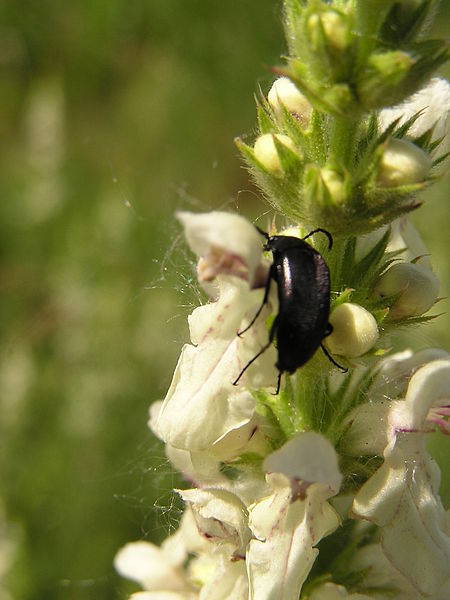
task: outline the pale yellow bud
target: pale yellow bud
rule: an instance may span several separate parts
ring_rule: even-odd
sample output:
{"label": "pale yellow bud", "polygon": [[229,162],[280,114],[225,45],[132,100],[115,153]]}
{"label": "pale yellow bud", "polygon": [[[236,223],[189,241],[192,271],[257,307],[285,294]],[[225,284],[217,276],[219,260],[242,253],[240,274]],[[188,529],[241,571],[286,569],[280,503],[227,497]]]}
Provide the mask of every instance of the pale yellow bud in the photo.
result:
{"label": "pale yellow bud", "polygon": [[379,298],[401,294],[401,295],[390,311],[389,316],[396,319],[422,315],[432,307],[438,297],[439,287],[439,281],[436,275],[429,269],[421,265],[412,263],[398,263],[390,267],[379,279],[374,289],[374,295]]}
{"label": "pale yellow bud", "polygon": [[423,182],[432,166],[432,162],[428,154],[408,140],[392,138],[389,142],[383,154],[380,164],[377,182],[381,187],[393,187],[407,185]]}
{"label": "pale yellow bud", "polygon": [[345,303],[338,306],[330,315],[330,322],[333,327],[333,332],[326,339],[326,346],[331,353],[352,358],[361,356],[370,350],[376,342],[379,336],[377,324],[375,319],[372,314],[360,305],[351,303]]}
{"label": "pale yellow bud", "polygon": [[332,48],[341,51],[347,47],[349,43],[349,29],[347,19],[342,15],[333,11],[326,11],[320,15],[312,14],[308,21],[308,30],[311,41],[314,46],[319,46],[319,28],[323,28],[327,41]]}
{"label": "pale yellow bud", "polygon": [[311,117],[312,107],[307,98],[303,95],[289,78],[285,77],[281,77],[274,82],[268,94],[268,101],[274,112],[277,117],[282,117],[282,106],[291,113],[300,121],[302,125],[307,126]]}
{"label": "pale yellow bud", "polygon": [[274,141],[274,137],[285,146],[294,152],[299,153],[294,143],[290,137],[282,134],[269,134],[271,133],[260,136],[256,141],[254,147],[255,158],[269,171],[277,175],[281,175],[283,171],[282,165]]}
{"label": "pale yellow bud", "polygon": [[324,167],[320,172],[322,179],[324,182],[333,201],[337,204],[344,202],[346,199],[346,188],[345,184],[344,179],[337,171]]}

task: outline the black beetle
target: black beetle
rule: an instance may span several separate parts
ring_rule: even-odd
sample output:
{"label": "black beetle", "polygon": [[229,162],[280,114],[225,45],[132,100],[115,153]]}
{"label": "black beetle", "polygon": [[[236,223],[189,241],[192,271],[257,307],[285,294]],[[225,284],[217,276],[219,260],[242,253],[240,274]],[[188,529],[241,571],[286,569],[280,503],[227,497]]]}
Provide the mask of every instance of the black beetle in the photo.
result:
{"label": "black beetle", "polygon": [[328,267],[320,253],[304,241],[315,233],[322,232],[329,238],[329,251],[332,246],[332,235],[327,231],[318,227],[303,238],[288,236],[271,236],[258,229],[267,239],[264,250],[273,252],[273,262],[270,268],[262,304],[248,326],[237,334],[241,337],[254,323],[267,302],[272,279],[277,283],[279,309],[269,333],[269,341],[247,364],[233,383],[235,386],[249,366],[268,349],[276,335],[278,356],[276,366],[279,371],[276,395],[279,391],[281,376],[284,372],[293,373],[310,359],[320,346],[332,363],[344,371],[347,370],[334,361],[322,344],[323,339],[332,333],[332,326],[328,322],[330,307],[330,276]]}

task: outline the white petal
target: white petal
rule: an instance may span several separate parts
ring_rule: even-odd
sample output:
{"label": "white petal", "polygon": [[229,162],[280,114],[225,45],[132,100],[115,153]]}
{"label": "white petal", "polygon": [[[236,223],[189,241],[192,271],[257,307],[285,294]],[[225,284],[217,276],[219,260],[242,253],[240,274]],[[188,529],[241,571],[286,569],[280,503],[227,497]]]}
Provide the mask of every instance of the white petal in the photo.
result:
{"label": "white petal", "polygon": [[416,264],[431,270],[431,263],[428,254],[428,250],[420,235],[417,230],[413,225],[408,217],[403,217],[393,221],[391,235],[385,252],[396,252],[402,250],[399,258],[407,262],[417,259]]}
{"label": "white petal", "polygon": [[305,498],[293,501],[290,486],[278,489],[270,496],[256,503],[250,510],[250,524],[256,539],[251,540],[247,554],[247,562],[250,590],[250,599],[259,600],[297,600],[302,586],[318,553],[314,547],[322,537],[332,532],[339,524],[339,517],[326,500],[330,493],[329,487],[322,484],[313,484],[307,488]]}
{"label": "white petal", "polygon": [[114,561],[114,566],[120,575],[137,582],[145,589],[150,590],[156,590],[182,592],[189,589],[186,581],[182,573],[168,562],[166,557],[160,548],[148,542],[140,541],[127,544],[119,550]]}
{"label": "white petal", "polygon": [[174,592],[156,591],[150,592],[139,592],[132,594],[129,598],[129,600],[194,600],[198,598],[198,594],[190,593],[180,593]]}
{"label": "white petal", "polygon": [[428,85],[420,90],[401,104],[393,107],[382,110],[379,115],[379,121],[381,129],[386,129],[395,119],[400,118],[401,125],[418,112],[423,111],[407,133],[410,135],[416,137],[421,135],[434,125],[436,124],[433,139],[437,139],[445,135],[449,128],[448,117],[450,108],[450,85],[445,79],[437,78],[433,78]]}
{"label": "white petal", "polygon": [[320,434],[312,431],[298,434],[287,442],[279,449],[267,456],[264,461],[263,467],[266,472],[276,472],[284,474],[291,478],[311,483],[321,483],[327,485],[337,493],[340,487],[342,476],[339,469],[337,455],[333,446],[329,440]]}
{"label": "white petal", "polygon": [[219,555],[213,572],[200,591],[199,600],[248,600],[248,583],[245,564],[245,560],[230,561]]}
{"label": "white petal", "polygon": [[426,429],[425,421],[431,407],[450,403],[450,358],[433,361],[419,369],[412,377],[409,384],[405,401],[394,402],[390,417],[391,424],[394,429],[401,431],[422,431]]}
{"label": "white petal", "polygon": [[228,433],[247,424],[253,416],[256,401],[244,387],[245,381],[255,388],[271,385],[276,381],[275,348],[271,347],[248,369],[238,386],[233,386],[233,382],[247,363],[267,341],[268,335],[264,319],[270,309],[265,309],[258,320],[241,339],[237,333],[245,319],[252,319],[262,300],[263,290],[250,291],[244,281],[231,277],[220,280],[221,292],[218,302],[197,308],[191,316],[190,323],[192,340],[197,346],[186,345],[183,349],[170,387],[160,411],[156,427],[159,435],[164,441],[177,448],[199,451],[206,450]]}
{"label": "white petal", "polygon": [[[186,238],[190,247],[199,257],[208,258],[218,251],[222,258],[226,257],[230,258],[231,269],[236,268],[238,273],[241,265],[248,270],[248,278],[251,285],[257,267],[261,260],[262,252],[262,238],[254,226],[244,218],[238,215],[219,211],[213,211],[208,213],[178,212],[176,216],[184,226]],[[216,257],[220,261],[220,257]]]}
{"label": "white petal", "polygon": [[385,461],[375,474],[366,482],[355,497],[353,511],[356,515],[373,522],[382,528],[382,546],[384,553],[397,570],[423,595],[428,596],[438,593],[449,577],[450,551],[450,539],[447,532],[446,514],[437,494],[440,480],[439,470],[427,452],[425,444],[426,418],[430,406],[447,402],[450,390],[450,360],[441,359],[423,366],[411,378],[405,400],[394,402],[389,414],[388,443],[384,453]]}
{"label": "white petal", "polygon": [[357,593],[351,594],[342,586],[329,582],[314,588],[312,592],[309,596],[309,600],[369,600],[373,597]]}

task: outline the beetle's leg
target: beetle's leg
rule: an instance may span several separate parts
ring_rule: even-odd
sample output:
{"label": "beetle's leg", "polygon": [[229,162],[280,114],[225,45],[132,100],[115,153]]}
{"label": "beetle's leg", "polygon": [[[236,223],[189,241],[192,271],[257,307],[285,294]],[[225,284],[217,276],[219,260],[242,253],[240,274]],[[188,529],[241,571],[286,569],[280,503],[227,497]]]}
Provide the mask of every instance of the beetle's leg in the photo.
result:
{"label": "beetle's leg", "polygon": [[237,378],[233,381],[233,385],[237,385],[242,376],[245,372],[257,358],[263,354],[270,346],[272,344],[272,340],[269,340],[269,342],[261,348],[259,352],[253,357],[241,371]]}
{"label": "beetle's leg", "polygon": [[304,240],[318,232],[322,232],[323,233],[327,236],[329,243],[328,250],[331,250],[333,242],[333,239],[331,234],[326,230],[321,228],[317,228],[309,233],[304,237],[301,239]]}
{"label": "beetle's leg", "polygon": [[279,394],[281,381],[281,377],[283,373],[282,371],[279,371],[277,382],[277,387],[275,393],[273,395],[277,396]]}
{"label": "beetle's leg", "polygon": [[257,319],[262,310],[267,303],[271,284],[271,280],[273,276],[274,270],[274,265],[272,264],[270,268],[266,284],[264,296],[262,303],[251,321],[242,331],[238,331],[237,334],[240,337],[247,331],[250,329]]}
{"label": "beetle's leg", "polygon": [[321,347],[324,353],[330,361],[344,373],[348,372],[348,368],[346,368],[342,366],[334,360],[330,354],[326,349],[324,345],[321,342]]}
{"label": "beetle's leg", "polygon": [[275,318],[270,331],[268,343],[263,346],[258,352],[246,365],[241,371],[237,378],[233,381],[233,385],[237,385],[242,376],[249,367],[258,358],[269,348],[273,341],[275,336],[276,330],[276,326],[277,318]]}

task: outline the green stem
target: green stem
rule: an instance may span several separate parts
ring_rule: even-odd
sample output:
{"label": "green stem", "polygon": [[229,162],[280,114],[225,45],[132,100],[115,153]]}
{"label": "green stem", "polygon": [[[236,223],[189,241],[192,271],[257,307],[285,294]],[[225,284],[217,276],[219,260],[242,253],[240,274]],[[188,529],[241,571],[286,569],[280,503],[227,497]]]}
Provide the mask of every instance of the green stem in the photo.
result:
{"label": "green stem", "polygon": [[338,165],[348,168],[350,167],[353,161],[355,148],[357,140],[357,134],[359,126],[359,121],[341,117],[335,117],[331,139],[330,148],[330,155],[331,161]]}

